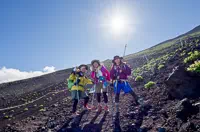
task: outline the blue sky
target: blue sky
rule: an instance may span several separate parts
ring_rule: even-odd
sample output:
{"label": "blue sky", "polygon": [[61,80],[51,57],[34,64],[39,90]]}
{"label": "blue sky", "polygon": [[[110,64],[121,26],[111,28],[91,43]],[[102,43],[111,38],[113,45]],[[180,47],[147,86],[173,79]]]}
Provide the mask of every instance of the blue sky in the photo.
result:
{"label": "blue sky", "polygon": [[[130,54],[145,49],[170,38],[172,38],[188,31],[200,24],[200,16],[199,18],[200,7],[199,9],[200,1],[196,0],[191,1],[189,0],[125,0],[121,1],[99,0],[0,0],[0,7],[0,68],[4,66],[10,68],[19,69],[23,71],[30,71],[41,70],[46,66],[54,66],[57,70],[71,67],[83,63],[89,63],[93,59],[99,59],[101,60],[110,59],[115,55],[122,55],[123,53],[124,44],[128,41],[128,45],[126,54]],[[115,37],[109,32],[111,30],[106,27],[103,27],[102,24],[106,18],[112,17],[112,13],[115,8],[120,12],[130,18],[132,24],[130,28],[135,30],[126,37],[123,33],[121,36]]]}

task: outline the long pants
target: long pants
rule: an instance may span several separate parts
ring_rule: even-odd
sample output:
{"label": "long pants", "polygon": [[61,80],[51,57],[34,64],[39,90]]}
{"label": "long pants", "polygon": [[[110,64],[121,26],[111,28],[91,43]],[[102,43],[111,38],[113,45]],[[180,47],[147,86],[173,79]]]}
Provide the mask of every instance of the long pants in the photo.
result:
{"label": "long pants", "polygon": [[[104,103],[108,103],[108,101],[107,92],[103,92]],[[97,102],[100,103],[101,101],[101,93],[96,93],[97,95]]]}
{"label": "long pants", "polygon": [[[75,113],[77,109],[78,99],[73,99],[74,103],[73,104],[72,112]],[[86,107],[88,103],[89,99],[88,95],[87,97],[84,97],[84,107]]]}

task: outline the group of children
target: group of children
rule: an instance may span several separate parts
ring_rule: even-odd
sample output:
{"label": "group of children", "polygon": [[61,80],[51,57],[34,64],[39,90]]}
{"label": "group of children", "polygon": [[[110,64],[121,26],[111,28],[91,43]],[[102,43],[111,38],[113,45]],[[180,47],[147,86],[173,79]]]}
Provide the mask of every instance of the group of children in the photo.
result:
{"label": "group of children", "polygon": [[[126,63],[122,61],[123,57],[115,56],[112,61],[113,64],[111,69],[109,73],[105,66],[101,64],[99,60],[93,60],[91,63],[91,79],[87,78],[86,75],[85,75],[88,69],[88,66],[83,64],[78,67],[78,69],[73,70],[68,80],[68,81],[72,82],[72,84],[71,89],[70,89],[73,102],[73,106],[72,111],[73,115],[77,115],[80,113],[78,112],[77,111],[77,105],[80,99],[84,99],[84,101],[83,106],[85,110],[91,110],[89,109],[100,111],[102,110],[101,101],[101,96],[103,93],[104,103],[105,103],[104,108],[105,111],[109,111],[108,104],[108,97],[107,93],[108,89],[108,86],[114,87],[115,99],[115,104],[116,112],[119,112],[119,101],[120,91],[122,90],[126,93],[130,93],[133,97],[137,105],[139,104],[137,95],[134,93],[128,81],[128,76],[131,75],[131,69]],[[92,108],[88,105],[89,99],[89,98],[85,91],[85,87],[89,84],[93,85],[95,89],[96,99],[98,103],[97,107],[92,106]]]}

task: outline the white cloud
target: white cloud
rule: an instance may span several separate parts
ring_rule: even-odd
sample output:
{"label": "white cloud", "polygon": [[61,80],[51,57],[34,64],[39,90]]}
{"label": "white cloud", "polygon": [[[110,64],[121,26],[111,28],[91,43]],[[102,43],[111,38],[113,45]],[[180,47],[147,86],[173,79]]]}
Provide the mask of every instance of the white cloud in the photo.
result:
{"label": "white cloud", "polygon": [[55,67],[51,66],[52,67],[47,66],[42,70],[45,72],[54,72],[55,71]]}
{"label": "white cloud", "polygon": [[55,67],[51,66],[52,67],[47,66],[45,67],[44,67],[43,71],[33,71],[27,72],[25,71],[21,71],[17,69],[15,69],[3,67],[0,70],[0,83],[10,82],[13,81],[25,79],[34,77],[39,76],[53,72],[55,72]]}

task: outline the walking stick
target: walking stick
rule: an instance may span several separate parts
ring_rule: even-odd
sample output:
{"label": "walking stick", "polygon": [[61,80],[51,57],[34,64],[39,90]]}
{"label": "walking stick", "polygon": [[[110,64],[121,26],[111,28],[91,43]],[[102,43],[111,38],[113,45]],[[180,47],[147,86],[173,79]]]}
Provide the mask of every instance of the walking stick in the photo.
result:
{"label": "walking stick", "polygon": [[112,90],[110,86],[109,86],[111,98],[112,111],[112,120],[113,122],[113,118],[114,114],[113,115],[114,109],[114,103]]}
{"label": "walking stick", "polygon": [[94,90],[92,98],[92,106],[94,106],[94,97],[96,89],[96,84],[94,84],[94,87],[93,85]]}

